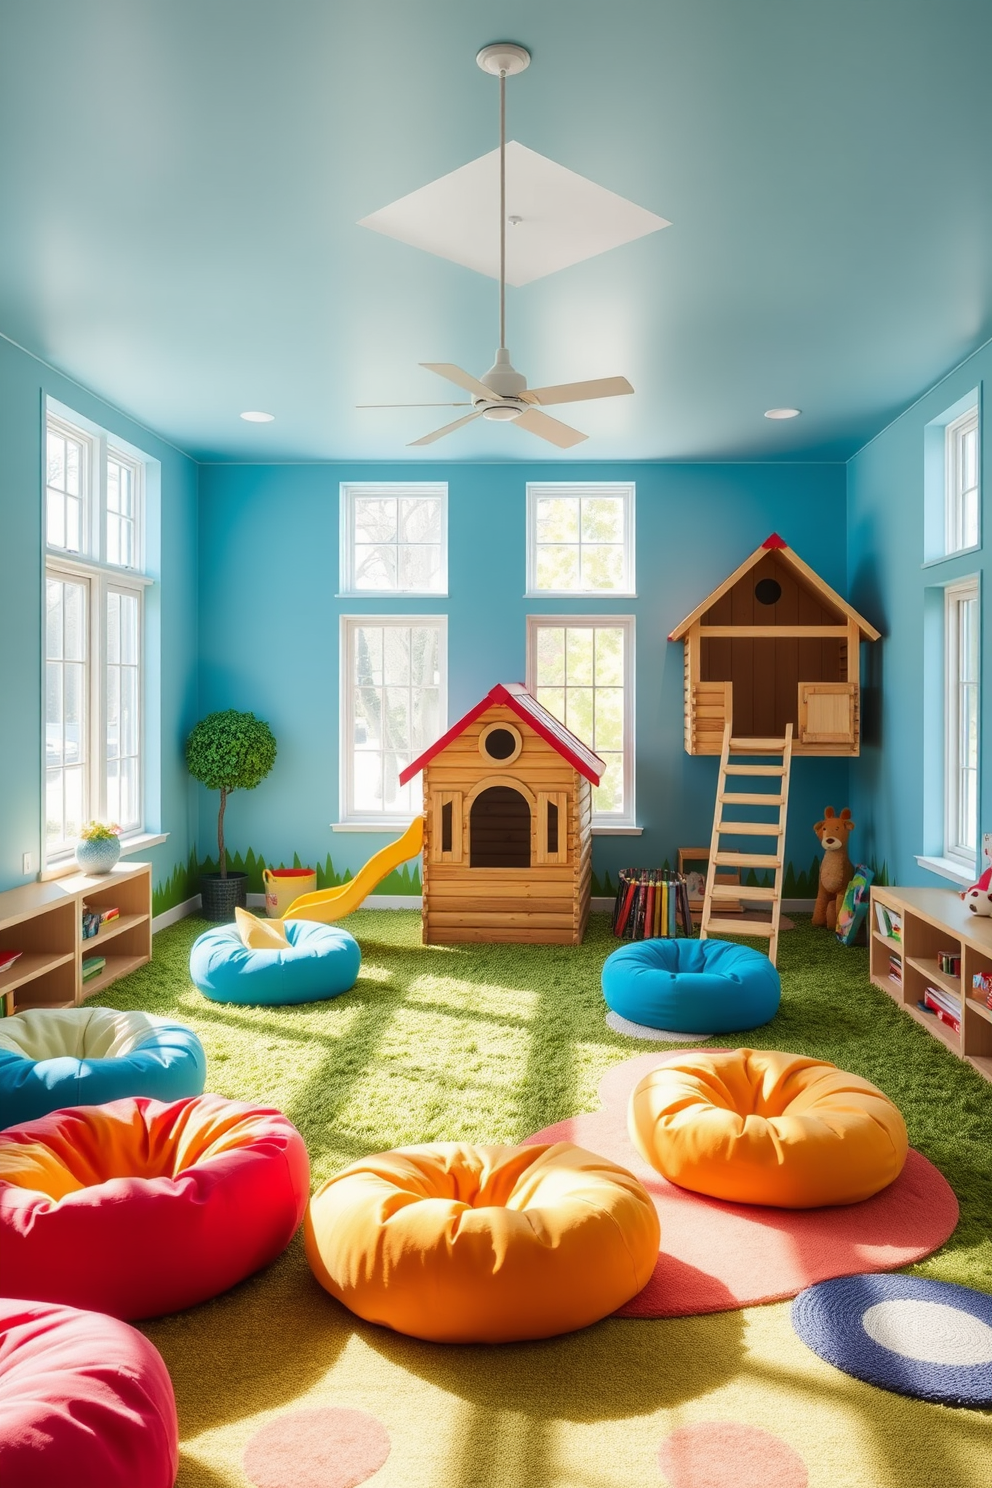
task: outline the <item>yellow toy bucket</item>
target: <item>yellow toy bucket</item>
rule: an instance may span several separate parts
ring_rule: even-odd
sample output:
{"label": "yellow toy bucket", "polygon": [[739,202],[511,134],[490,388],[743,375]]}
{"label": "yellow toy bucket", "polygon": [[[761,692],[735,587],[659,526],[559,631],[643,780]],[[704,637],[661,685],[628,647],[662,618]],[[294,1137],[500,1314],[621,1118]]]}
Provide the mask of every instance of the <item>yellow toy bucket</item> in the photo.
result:
{"label": "yellow toy bucket", "polygon": [[281,918],[295,899],[302,895],[315,892],[317,885],[316,871],[305,868],[281,868],[272,870],[264,869],[262,874],[265,892],[265,904],[267,916],[271,918]]}

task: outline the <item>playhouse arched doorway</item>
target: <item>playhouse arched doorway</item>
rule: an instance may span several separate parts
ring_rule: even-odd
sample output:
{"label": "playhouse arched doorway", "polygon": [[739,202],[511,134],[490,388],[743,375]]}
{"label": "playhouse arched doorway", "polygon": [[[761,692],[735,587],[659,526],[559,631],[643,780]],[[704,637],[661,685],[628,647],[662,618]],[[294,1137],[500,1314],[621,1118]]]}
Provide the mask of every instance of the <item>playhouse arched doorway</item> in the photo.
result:
{"label": "playhouse arched doorway", "polygon": [[470,810],[470,867],[475,868],[529,868],[531,864],[531,810],[527,799],[518,791],[508,786],[500,785],[486,788],[475,798]]}

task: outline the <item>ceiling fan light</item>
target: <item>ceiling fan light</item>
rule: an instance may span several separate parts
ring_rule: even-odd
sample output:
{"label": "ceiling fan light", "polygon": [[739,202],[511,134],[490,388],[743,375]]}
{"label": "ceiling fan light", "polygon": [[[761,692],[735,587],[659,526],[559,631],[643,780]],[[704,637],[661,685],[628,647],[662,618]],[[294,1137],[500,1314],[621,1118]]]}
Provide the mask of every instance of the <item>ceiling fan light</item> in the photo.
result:
{"label": "ceiling fan light", "polygon": [[782,407],[780,408],[773,408],[766,411],[764,417],[771,420],[785,420],[794,418],[801,415],[801,409],[790,407]]}
{"label": "ceiling fan light", "polygon": [[518,418],[523,411],[521,407],[508,403],[493,405],[483,409],[483,418],[494,421],[510,421]]}

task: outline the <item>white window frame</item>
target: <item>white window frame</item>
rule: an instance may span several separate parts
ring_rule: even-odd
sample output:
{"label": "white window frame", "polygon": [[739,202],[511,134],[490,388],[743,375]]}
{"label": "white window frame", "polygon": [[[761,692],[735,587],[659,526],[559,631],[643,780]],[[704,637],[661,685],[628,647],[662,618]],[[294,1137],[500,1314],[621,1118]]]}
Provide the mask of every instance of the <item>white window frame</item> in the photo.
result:
{"label": "white window frame", "polygon": [[[945,426],[945,472],[944,483],[945,557],[971,551],[981,546],[981,436],[978,407],[974,406]],[[974,488],[963,486],[963,448],[965,436],[973,430],[976,442],[976,483]],[[964,501],[966,490],[975,490],[976,534],[974,541],[965,541],[964,524]]]}
{"label": "white window frame", "polygon": [[[86,658],[87,745],[88,749],[85,819],[107,820],[107,687],[106,614],[108,593],[114,590],[137,598],[139,662],[138,739],[138,823],[121,835],[122,848],[146,836],[146,681],[144,590],[154,581],[140,571],[144,557],[145,464],[139,456],[87,421],[74,422],[68,412],[50,400],[46,415],[43,452],[44,472],[43,492],[44,576],[84,583],[87,591]],[[84,496],[81,531],[82,549],[78,552],[47,544],[47,442],[49,430],[75,439],[84,447],[87,467],[82,484]],[[132,469],[134,480],[134,567],[106,562],[107,455]],[[74,843],[50,853],[47,836],[47,751],[46,688],[42,686],[42,815],[41,846],[42,875],[58,872],[73,862]],[[43,582],[42,627],[42,668],[47,668],[47,638],[45,634],[46,589]]]}
{"label": "white window frame", "polygon": [[611,614],[553,614],[527,615],[526,674],[528,690],[536,696],[537,686],[537,636],[543,628],[622,628],[624,632],[624,731],[623,776],[624,808],[623,813],[592,812],[593,829],[634,829],[636,825],[635,778],[635,616]]}
{"label": "white window frame", "polygon": [[[613,599],[636,597],[635,538],[635,484],[631,482],[527,482],[526,490],[526,598],[576,597]],[[555,589],[537,587],[537,508],[539,499],[550,497],[603,497],[624,498],[624,585],[611,589],[587,589],[577,588]]]}
{"label": "white window frame", "polygon": [[354,751],[352,733],[354,717],[354,681],[351,662],[353,630],[359,626],[393,628],[432,625],[439,631],[439,665],[438,704],[440,735],[447,730],[448,704],[448,675],[447,616],[439,614],[349,614],[340,616],[340,661],[339,665],[340,729],[340,770],[339,821],[331,825],[339,829],[374,829],[388,832],[400,827],[406,828],[422,809],[409,813],[359,811],[354,808]]}
{"label": "white window frame", "polygon": [[[962,760],[962,694],[964,685],[975,687],[975,714],[980,735],[981,725],[980,590],[977,575],[946,585],[944,593],[944,710],[945,740],[944,763],[944,854],[945,858],[968,869],[973,875],[977,864],[978,823],[977,818],[981,738],[977,740],[975,772],[976,819],[972,827],[975,837],[974,849],[961,841],[962,779],[966,767]],[[974,682],[963,683],[960,674],[961,605],[973,602],[973,632]]]}
{"label": "white window frame", "polygon": [[[340,536],[339,597],[364,599],[379,602],[395,598],[405,600],[419,597],[431,599],[445,598],[448,594],[448,486],[446,482],[407,482],[385,483],[341,482],[339,490]],[[356,499],[377,497],[395,498],[406,497],[414,499],[428,497],[439,500],[441,509],[440,568],[440,587],[428,590],[403,588],[383,589],[355,588],[355,529],[354,512]]]}

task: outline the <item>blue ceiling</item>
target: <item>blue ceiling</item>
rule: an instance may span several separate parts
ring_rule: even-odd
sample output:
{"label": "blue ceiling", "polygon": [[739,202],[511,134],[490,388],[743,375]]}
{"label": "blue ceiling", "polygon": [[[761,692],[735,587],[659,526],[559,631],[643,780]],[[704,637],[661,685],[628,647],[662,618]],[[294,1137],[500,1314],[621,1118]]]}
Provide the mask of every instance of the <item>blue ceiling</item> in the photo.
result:
{"label": "blue ceiling", "polygon": [[[592,436],[566,459],[843,459],[992,332],[991,5],[983,0],[680,0],[506,0],[497,8],[466,0],[30,0],[0,0],[0,330],[201,459],[409,459],[406,442],[457,415],[441,410],[356,412],[355,403],[443,399],[449,394],[419,361],[453,361],[478,375],[491,363],[497,335],[494,281],[358,227],[357,219],[494,148],[496,88],[473,61],[480,44],[512,38],[532,50],[532,67],[509,85],[509,136],[672,221],[671,228],[508,294],[508,343],[532,386],[623,373],[636,396],[555,410]],[[478,422],[421,453],[428,459],[562,459],[560,452],[511,426]],[[761,414],[777,404],[802,407],[801,419],[773,424]],[[275,424],[250,427],[237,414],[256,407],[276,414]]]}

